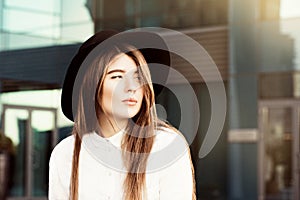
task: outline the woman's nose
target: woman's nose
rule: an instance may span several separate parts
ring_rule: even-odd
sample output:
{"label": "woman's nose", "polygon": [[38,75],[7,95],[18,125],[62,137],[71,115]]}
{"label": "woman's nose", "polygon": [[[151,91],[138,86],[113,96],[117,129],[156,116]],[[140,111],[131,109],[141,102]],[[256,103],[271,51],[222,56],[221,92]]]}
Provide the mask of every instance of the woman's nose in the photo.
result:
{"label": "woman's nose", "polygon": [[125,83],[125,92],[134,92],[140,87],[140,83],[139,85],[138,81],[131,77],[132,78],[127,77],[129,78],[126,78]]}

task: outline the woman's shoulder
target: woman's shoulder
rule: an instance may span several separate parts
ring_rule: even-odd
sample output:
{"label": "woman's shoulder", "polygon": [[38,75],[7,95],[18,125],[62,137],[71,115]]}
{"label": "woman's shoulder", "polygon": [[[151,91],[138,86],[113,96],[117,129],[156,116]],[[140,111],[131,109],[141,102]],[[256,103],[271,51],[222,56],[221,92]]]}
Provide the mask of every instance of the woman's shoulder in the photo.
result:
{"label": "woman's shoulder", "polygon": [[54,197],[56,195],[62,195],[59,199],[68,199],[66,198],[61,197],[64,196],[68,196],[68,189],[69,187],[72,168],[72,162],[73,148],[75,139],[73,135],[71,135],[60,141],[54,148],[51,154],[51,156],[49,162],[49,195],[53,197],[49,199],[58,199],[58,196]]}
{"label": "woman's shoulder", "polygon": [[186,157],[187,154],[189,150],[189,147],[183,135],[176,129],[172,127],[166,126],[162,126],[157,128],[154,142],[148,162],[148,170],[152,172],[161,171],[162,169],[169,168],[169,166],[171,166],[176,163],[180,163],[182,159],[180,158]]}
{"label": "woman's shoulder", "polygon": [[184,141],[185,139],[185,138],[181,132],[174,127],[170,126],[159,126],[156,130],[156,138],[157,136],[159,140],[160,138],[168,140],[173,140],[174,138],[179,137],[183,139]]}
{"label": "woman's shoulder", "polygon": [[59,142],[54,148],[51,154],[51,159],[59,160],[70,159],[68,158],[72,157],[74,145],[75,138],[74,135],[70,135]]}
{"label": "woman's shoulder", "polygon": [[156,137],[160,139],[160,138],[167,139],[175,139],[173,138],[179,136],[179,130],[178,132],[175,128],[171,127],[170,127],[161,126],[156,129]]}
{"label": "woman's shoulder", "polygon": [[154,144],[158,149],[164,148],[172,144],[179,143],[177,142],[184,144],[186,143],[186,139],[185,138],[176,128],[166,126],[162,126],[157,128],[156,133],[155,144]]}

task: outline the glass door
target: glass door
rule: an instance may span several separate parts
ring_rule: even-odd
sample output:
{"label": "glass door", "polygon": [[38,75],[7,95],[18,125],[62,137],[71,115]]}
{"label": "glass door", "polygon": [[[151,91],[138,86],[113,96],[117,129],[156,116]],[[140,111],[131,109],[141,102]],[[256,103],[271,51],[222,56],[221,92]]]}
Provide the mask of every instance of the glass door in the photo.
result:
{"label": "glass door", "polygon": [[260,131],[259,150],[259,200],[299,200],[299,118],[299,102],[291,100],[292,101],[264,101],[259,103],[259,127]]}
{"label": "glass door", "polygon": [[51,151],[57,141],[56,110],[52,108],[34,107],[10,105],[3,105],[3,132],[5,136],[11,140],[13,159],[11,170],[9,177],[10,181],[8,192],[8,200],[20,199],[24,200],[35,199],[47,199],[48,187],[48,164]]}

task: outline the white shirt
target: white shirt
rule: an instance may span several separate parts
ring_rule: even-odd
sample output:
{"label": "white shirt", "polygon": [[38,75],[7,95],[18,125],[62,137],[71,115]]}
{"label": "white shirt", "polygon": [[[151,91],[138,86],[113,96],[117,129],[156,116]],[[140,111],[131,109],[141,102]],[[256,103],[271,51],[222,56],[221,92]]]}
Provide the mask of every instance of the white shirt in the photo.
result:
{"label": "white shirt", "polygon": [[[188,147],[184,138],[178,134],[168,129],[164,131],[156,131],[156,137],[147,163],[146,182],[147,200],[191,200],[193,192],[193,177]],[[79,196],[79,200],[105,200],[123,200],[123,183],[126,176],[121,160],[120,146],[124,131],[121,131],[110,138],[104,138],[95,133],[86,134],[82,140],[79,163],[79,187],[78,192]],[[69,200],[69,191],[73,151],[75,138],[71,135],[60,142],[54,149],[51,155],[49,166],[50,166],[49,175],[49,200]]]}

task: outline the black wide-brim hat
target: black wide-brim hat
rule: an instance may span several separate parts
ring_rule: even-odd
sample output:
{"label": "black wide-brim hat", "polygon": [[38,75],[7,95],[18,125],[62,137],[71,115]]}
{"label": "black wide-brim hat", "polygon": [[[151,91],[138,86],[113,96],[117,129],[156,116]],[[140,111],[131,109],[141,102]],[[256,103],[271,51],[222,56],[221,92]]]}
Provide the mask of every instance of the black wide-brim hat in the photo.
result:
{"label": "black wide-brim hat", "polygon": [[[148,64],[150,71],[154,89],[155,96],[157,97],[161,92],[163,88],[164,83],[167,79],[169,71],[166,67],[162,67],[162,65],[169,66],[170,64],[170,54],[164,41],[163,38],[154,32],[140,31],[135,31],[119,32],[112,30],[105,30],[95,34],[83,43],[80,47],[78,51],[73,58],[67,70],[62,88],[61,103],[62,110],[65,116],[72,121],[74,121],[74,115],[73,110],[75,105],[73,105],[73,94],[74,84],[79,70],[83,63],[90,53],[96,49],[98,45],[105,43],[113,45],[123,44],[127,44],[133,46],[139,50],[140,50]],[[161,67],[159,71],[157,67]],[[106,42],[109,40],[109,43]]]}

